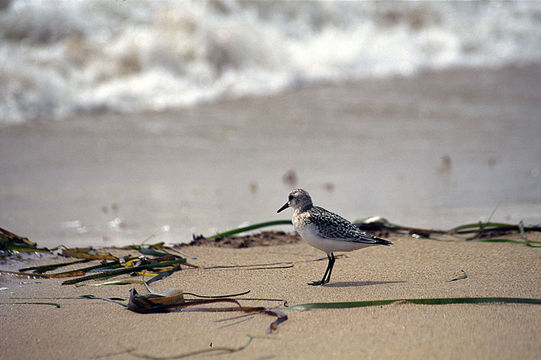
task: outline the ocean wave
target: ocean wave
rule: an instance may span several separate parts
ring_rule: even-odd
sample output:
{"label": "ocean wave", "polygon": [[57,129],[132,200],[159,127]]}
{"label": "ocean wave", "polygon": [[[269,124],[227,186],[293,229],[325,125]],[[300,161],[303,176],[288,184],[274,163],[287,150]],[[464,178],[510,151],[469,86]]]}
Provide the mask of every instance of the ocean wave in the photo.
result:
{"label": "ocean wave", "polygon": [[109,111],[130,112],[175,108],[223,98],[274,93],[303,83],[396,75],[408,76],[424,69],[443,69],[456,66],[497,66],[541,61],[541,2],[449,2],[441,3],[419,2],[375,2],[195,1],[152,1],[68,0],[51,2],[46,0],[13,0],[1,2],[0,15],[0,124],[14,124],[40,119],[60,119],[76,113]]}

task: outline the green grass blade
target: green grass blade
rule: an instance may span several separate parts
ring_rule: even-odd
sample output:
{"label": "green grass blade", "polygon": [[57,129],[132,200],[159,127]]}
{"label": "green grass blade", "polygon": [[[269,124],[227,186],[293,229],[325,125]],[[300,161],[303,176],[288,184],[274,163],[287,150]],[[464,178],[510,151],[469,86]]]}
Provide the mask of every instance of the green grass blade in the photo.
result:
{"label": "green grass blade", "polygon": [[61,305],[57,303],[43,302],[14,302],[12,303],[0,303],[0,305],[5,305],[22,304],[41,305],[47,305],[54,306],[60,309]]}
{"label": "green grass blade", "polygon": [[498,303],[511,303],[534,304],[541,305],[541,299],[529,298],[492,297],[479,297],[475,298],[465,297],[459,297],[457,298],[431,298],[409,299],[374,300],[366,301],[340,302],[308,303],[280,308],[283,310],[296,310],[319,309],[359,308],[360,307],[379,306],[386,305],[397,302],[407,302],[416,304],[435,305],[458,304],[475,304]]}
{"label": "green grass blade", "polygon": [[299,304],[291,306],[279,308],[282,310],[296,310],[319,309],[332,309],[353,308],[375,306],[387,305],[400,300],[397,299],[393,300],[381,300],[363,301],[341,302],[331,302],[311,303]]}
{"label": "green grass blade", "polygon": [[455,232],[461,230],[469,229],[482,228],[493,227],[497,228],[502,227],[517,227],[518,230],[518,228],[516,224],[503,223],[495,222],[485,222],[487,223],[479,222],[475,222],[477,223],[473,223],[461,225],[454,227],[448,230],[448,232]]}
{"label": "green grass blade", "polygon": [[253,230],[265,227],[281,225],[290,225],[292,224],[291,220],[277,220],[271,221],[266,222],[258,223],[251,225],[230,230],[213,235],[207,238],[213,238],[226,237],[238,234],[244,232]]}
{"label": "green grass blade", "polygon": [[20,272],[23,272],[33,270],[35,274],[36,273],[39,274],[47,272],[62,267],[76,264],[85,263],[90,261],[92,260],[86,259],[81,259],[83,260],[78,260],[58,263],[45,265],[36,266],[23,268],[19,269]]}
{"label": "green grass blade", "polygon": [[480,239],[476,241],[481,242],[499,242],[497,243],[505,242],[521,244],[525,244],[525,242],[521,240],[510,239],[506,238],[490,238],[488,239]]}
{"label": "green grass blade", "polygon": [[114,285],[118,285],[139,284],[144,284],[144,280],[116,280],[114,281],[109,281],[101,283],[92,284],[80,283],[75,284],[76,287],[89,286],[93,287],[97,287]]}
{"label": "green grass blade", "polygon": [[166,256],[171,255],[171,254],[165,251],[158,251],[153,248],[149,247],[140,246],[137,250],[144,255],[155,256]]}
{"label": "green grass blade", "polygon": [[251,292],[248,290],[243,292],[233,294],[221,295],[199,295],[194,293],[186,292],[183,294],[187,295],[191,295],[200,298],[216,299],[223,298],[229,298],[241,296],[245,295]]}

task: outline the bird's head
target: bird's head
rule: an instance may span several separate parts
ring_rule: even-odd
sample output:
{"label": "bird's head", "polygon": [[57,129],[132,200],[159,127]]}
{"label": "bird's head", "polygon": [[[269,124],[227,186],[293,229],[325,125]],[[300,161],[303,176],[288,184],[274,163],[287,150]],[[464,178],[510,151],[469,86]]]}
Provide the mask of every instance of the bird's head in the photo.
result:
{"label": "bird's head", "polygon": [[277,211],[278,213],[284,210],[289,207],[291,207],[296,210],[305,211],[309,209],[313,206],[312,200],[308,192],[302,189],[297,189],[290,192],[288,196],[288,201]]}

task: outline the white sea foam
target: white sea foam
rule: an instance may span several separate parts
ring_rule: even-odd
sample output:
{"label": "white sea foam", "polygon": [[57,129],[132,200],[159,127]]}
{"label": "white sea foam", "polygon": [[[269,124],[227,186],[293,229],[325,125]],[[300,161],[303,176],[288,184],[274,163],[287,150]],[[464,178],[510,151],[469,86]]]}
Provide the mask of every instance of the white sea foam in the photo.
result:
{"label": "white sea foam", "polygon": [[111,111],[130,112],[173,108],[221,98],[272,93],[306,82],[395,75],[411,75],[423,69],[443,69],[455,66],[497,66],[515,63],[521,64],[541,61],[541,2],[477,2],[473,3],[385,2],[314,2],[176,1],[46,0],[11,0],[0,11],[0,124],[20,123],[34,119],[54,119],[85,111]]}

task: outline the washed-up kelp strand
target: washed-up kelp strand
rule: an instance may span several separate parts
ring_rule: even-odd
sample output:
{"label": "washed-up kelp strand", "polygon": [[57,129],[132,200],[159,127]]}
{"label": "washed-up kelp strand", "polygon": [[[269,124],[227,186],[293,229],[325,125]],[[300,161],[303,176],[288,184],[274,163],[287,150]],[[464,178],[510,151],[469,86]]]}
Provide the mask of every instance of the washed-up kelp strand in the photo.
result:
{"label": "washed-up kelp strand", "polygon": [[126,268],[122,268],[94,274],[84,276],[74,279],[67,280],[62,283],[62,285],[72,285],[84,281],[106,277],[116,276],[120,275],[139,271],[144,270],[153,269],[163,267],[168,267],[177,265],[182,264],[186,262],[186,258],[181,258],[172,260],[156,262],[148,264],[140,265]]}
{"label": "washed-up kelp strand", "polygon": [[[14,299],[50,299],[59,300],[63,299],[78,300],[83,299],[100,300],[115,303],[124,307],[128,306],[122,302],[126,299],[113,297],[109,298],[101,297],[97,297],[93,295],[82,295],[75,297],[58,297],[36,298],[11,298]],[[41,302],[17,302],[16,304],[37,304],[50,305],[54,305],[60,309],[60,304],[55,303]]]}
{"label": "washed-up kelp strand", "polygon": [[174,298],[174,300],[166,300],[170,303],[176,303],[178,298],[179,301],[184,301],[184,297],[179,295],[189,295],[200,298],[209,299],[234,298],[232,297],[242,296],[250,293],[250,290],[238,293],[222,295],[199,295],[194,293],[188,292],[184,292],[180,290],[176,289],[171,289],[164,291],[158,291],[154,289],[149,286],[149,282],[144,283],[146,288],[150,295],[154,295],[158,297],[170,298]]}
{"label": "washed-up kelp strand", "polygon": [[78,297],[82,299],[101,300],[103,301],[115,303],[124,307],[128,307],[128,305],[122,302],[125,299],[113,297],[108,298],[106,297],[99,297],[92,295],[82,295]]}
{"label": "washed-up kelp strand", "polygon": [[[314,259],[302,260],[291,262],[258,263],[254,264],[225,265],[218,265],[199,268],[205,270],[266,270],[283,269],[295,267],[294,263],[302,263],[320,261],[327,260],[329,259],[325,256],[321,257],[318,257]],[[348,257],[344,254],[337,254],[335,258]]]}
{"label": "washed-up kelp strand", "polygon": [[484,223],[480,221],[475,223],[461,225],[451,229],[447,232],[451,235],[454,235],[462,238],[467,241],[476,240],[493,237],[497,235],[512,233],[519,233],[524,230],[524,227],[522,221],[516,225],[489,221]]}
{"label": "washed-up kelp strand", "polygon": [[[524,241],[520,240],[505,238],[489,238],[487,239],[480,239],[477,241],[482,242],[488,242],[501,243],[505,242],[512,243],[520,244],[524,244]],[[540,246],[538,245],[531,245],[530,243],[530,246]]]}
{"label": "washed-up kelp strand", "polygon": [[100,253],[91,248],[63,248],[61,254],[63,256],[68,257],[72,257],[81,259],[102,260],[114,260],[119,261],[119,258],[111,254],[105,253]]}
{"label": "washed-up kelp strand", "polygon": [[125,307],[128,305],[122,302],[126,299],[115,297],[111,297],[107,298],[103,297],[99,297],[89,294],[91,295],[85,295],[65,297],[10,297],[10,299],[21,300],[65,300],[101,300],[116,303]]}
{"label": "washed-up kelp strand", "polygon": [[85,273],[100,272],[107,271],[115,269],[122,267],[121,263],[118,261],[104,261],[106,262],[101,262],[100,264],[87,267],[79,269],[77,270],[84,271]]}
{"label": "washed-up kelp strand", "polygon": [[[89,272],[99,271],[103,271],[121,267],[120,263],[117,261],[104,261],[100,263],[101,264],[81,268],[74,270],[51,274],[49,275],[57,275],[55,277],[66,277],[81,276]],[[91,261],[93,260],[88,260]]]}
{"label": "washed-up kelp strand", "polygon": [[132,355],[142,359],[153,360],[173,360],[185,358],[193,356],[211,353],[235,353],[245,349],[249,346],[254,338],[253,336],[247,335],[249,339],[248,342],[241,346],[236,348],[230,347],[213,347],[209,349],[198,350],[177,355],[170,356],[164,357],[157,357],[145,354],[132,353]]}
{"label": "washed-up kelp strand", "polygon": [[[525,244],[524,241],[510,239],[504,238],[495,238],[491,239],[481,239],[478,241],[485,242],[508,242],[512,243]],[[537,241],[531,241],[531,240],[526,243],[527,246],[532,247],[541,247],[541,243]]]}
{"label": "washed-up kelp strand", "polygon": [[456,298],[430,298],[408,299],[375,300],[365,301],[339,302],[306,303],[280,308],[283,310],[297,310],[320,309],[356,308],[363,307],[388,305],[393,303],[400,302],[428,305],[466,304],[487,304],[498,303],[529,304],[541,305],[541,299],[531,298],[494,297],[458,297]]}
{"label": "washed-up kelp strand", "polygon": [[125,280],[119,280],[109,281],[101,283],[92,284],[80,283],[75,284],[76,287],[81,287],[86,286],[97,287],[115,285],[119,285],[140,284],[144,284],[144,280],[127,279]]}
{"label": "washed-up kelp strand", "polygon": [[5,229],[0,228],[0,250],[3,251],[34,252],[49,252],[49,250],[45,248],[38,248],[36,243],[32,242],[28,238],[17,235]]}
{"label": "washed-up kelp strand", "polygon": [[145,282],[145,284],[149,284],[163,279],[171,275],[176,272],[181,270],[181,266],[179,265],[172,269],[161,272],[160,273],[149,280]]}
{"label": "washed-up kelp strand", "polygon": [[151,255],[156,254],[161,252],[155,249],[160,249],[164,250],[164,253],[171,254],[172,251],[195,261],[196,257],[188,254],[180,250],[170,246],[165,245],[163,242],[153,244],[145,245],[144,244],[146,241],[155,236],[151,236],[140,245],[130,245],[122,247],[122,249],[133,249],[137,250],[145,255]]}
{"label": "washed-up kelp strand", "polygon": [[[248,294],[252,291],[248,290],[243,292],[231,294],[221,295],[202,295],[189,292],[184,292],[184,295],[187,295],[199,298],[211,299],[230,298],[234,298],[237,300],[265,301],[282,302],[286,301],[284,299],[270,298],[254,298],[240,297]],[[147,286],[147,290],[151,293],[164,296],[168,292],[158,292],[154,290]],[[147,281],[146,284],[150,284]]]}
{"label": "washed-up kelp strand", "polygon": [[12,305],[16,304],[33,305],[46,305],[55,306],[56,308],[60,308],[61,306],[61,305],[57,303],[43,302],[14,302],[10,303],[0,303],[0,305]]}
{"label": "washed-up kelp strand", "polygon": [[[133,257],[126,257],[124,262],[122,265],[118,264],[118,265],[113,262],[103,263],[104,265],[111,264],[113,265],[109,267],[105,266],[101,269],[97,268],[98,269],[92,269],[91,272],[98,271],[106,271],[113,270],[119,267],[132,268],[140,266],[149,264],[153,264],[167,261],[171,261],[179,259],[184,259],[180,257],[175,255],[166,255],[159,257],[149,257],[145,256]],[[158,272],[165,269],[153,269]]]}
{"label": "washed-up kelp strand", "polygon": [[223,232],[215,234],[216,235],[209,236],[209,238],[214,238],[227,237],[241,233],[261,228],[265,227],[283,225],[292,225],[291,220],[278,220],[274,221],[271,221],[259,223],[243,227],[238,228]]}
{"label": "washed-up kelp strand", "polygon": [[85,274],[84,272],[80,271],[73,271],[65,273],[51,274],[41,274],[22,272],[3,270],[0,269],[0,273],[3,273],[15,275],[22,276],[30,278],[64,278],[68,277],[81,276]]}
{"label": "washed-up kelp strand", "polygon": [[[464,233],[475,233],[479,229],[500,228],[506,230],[518,230],[518,224],[503,223],[497,222],[486,222],[484,223],[480,221],[478,222],[465,224],[457,226],[447,230],[447,232]],[[541,228],[535,226],[531,227],[533,231],[541,231]]]}
{"label": "washed-up kelp strand", "polygon": [[[219,265],[204,267],[200,267],[200,269],[207,270],[270,270],[291,268],[295,266],[294,263],[302,263],[319,261],[328,260],[326,256],[318,257],[314,259],[294,261],[295,262],[285,262],[263,263],[250,264],[228,265]],[[344,254],[337,254],[335,258],[348,257]]]}
{"label": "washed-up kelp strand", "polygon": [[485,237],[492,237],[504,234],[515,233],[521,232],[521,227],[523,231],[541,232],[541,226],[521,226],[521,224],[514,224],[495,222],[479,222],[460,225],[447,230],[430,229],[426,229],[404,226],[391,223],[387,219],[380,217],[372,217],[353,222],[354,224],[363,230],[368,231],[385,231],[405,234],[418,237],[435,239],[439,235],[452,235],[456,236],[467,235],[471,235],[464,238],[464,240],[473,240]]}
{"label": "washed-up kelp strand", "polygon": [[172,248],[174,247],[165,246],[164,243],[158,243],[160,244],[156,244],[145,246],[140,246],[138,250],[142,253],[146,255],[161,256],[157,254],[159,254],[163,252],[160,252],[155,250],[156,248],[166,250],[163,254],[166,254],[173,255],[172,252],[177,253],[181,255],[189,258],[193,260],[197,259],[196,257],[186,253],[178,249]]}
{"label": "washed-up kelp strand", "polygon": [[185,258],[183,258],[177,255],[170,254],[162,257],[156,257],[150,258],[145,256],[136,258],[133,258],[126,261],[125,266],[132,266],[134,263],[136,266],[146,264],[144,263],[156,262],[172,260],[179,259],[184,259],[183,265],[194,268],[200,268],[198,267],[200,266],[187,263]]}
{"label": "washed-up kelp strand", "polygon": [[[230,298],[234,298],[237,300],[265,301],[284,302],[284,299],[270,298],[248,298],[244,297],[240,298],[240,297],[248,294],[252,291],[248,290],[243,292],[231,294],[221,295],[202,295],[189,292],[184,292],[184,295],[187,295],[199,298],[211,299]],[[165,293],[156,291],[147,286],[147,290],[151,293],[161,295],[163,296]],[[150,284],[147,281],[146,284]]]}
{"label": "washed-up kelp strand", "polygon": [[245,297],[239,297],[235,299],[241,300],[254,301],[262,301],[277,302],[281,302],[285,303],[288,302],[284,299],[274,298],[261,298],[253,297],[255,298]]}
{"label": "washed-up kelp strand", "polygon": [[84,263],[91,261],[90,259],[81,259],[83,260],[78,260],[58,263],[45,265],[36,266],[23,268],[19,269],[20,272],[33,271],[33,272],[38,274],[45,273],[45,272],[57,269],[61,267],[77,264]]}
{"label": "washed-up kelp strand", "polygon": [[[114,261],[104,262],[98,265],[91,266],[69,271],[57,273],[49,274],[43,273],[50,270],[46,269],[47,265],[40,267],[41,273],[31,272],[16,271],[0,270],[0,273],[4,273],[27,277],[32,278],[58,278],[75,277],[84,276],[85,274],[94,270],[101,270],[111,268],[119,267],[121,266],[118,261]],[[83,260],[83,262],[89,261],[91,260]],[[32,269],[31,267],[26,269]],[[20,270],[26,270],[25,268]]]}
{"label": "washed-up kelp strand", "polygon": [[185,291],[185,295],[189,295],[200,298],[211,298],[215,299],[224,298],[231,298],[245,295],[251,292],[248,290],[243,292],[233,294],[221,295],[199,295],[194,293],[186,292]]}
{"label": "washed-up kelp strand", "polygon": [[[193,312],[230,312],[239,311],[249,313],[262,313],[278,317],[268,328],[267,332],[271,332],[275,330],[279,324],[287,320],[287,315],[278,309],[273,309],[262,307],[249,307],[241,306],[237,299],[229,298],[197,299],[189,300],[184,298],[184,293],[179,290],[168,290],[169,296],[165,296],[157,295],[156,292],[144,295],[139,295],[133,287],[130,291],[130,295],[128,303],[128,309],[135,312],[142,313],[156,313],[176,311]],[[234,303],[237,307],[213,308],[193,308],[187,309],[187,307],[201,305],[212,304],[215,303]]]}
{"label": "washed-up kelp strand", "polygon": [[156,256],[162,256],[173,255],[168,252],[164,251],[159,251],[151,247],[141,246],[136,249],[143,255]]}
{"label": "washed-up kelp strand", "polygon": [[482,239],[478,241],[493,242],[509,242],[526,244],[527,246],[534,247],[541,247],[541,241],[535,241],[527,239],[526,228],[521,220],[518,225],[519,226],[519,230],[522,240],[518,240],[503,238]]}
{"label": "washed-up kelp strand", "polygon": [[252,264],[234,265],[219,265],[207,267],[202,268],[205,270],[218,269],[230,269],[253,270],[260,270],[279,269],[290,268],[295,266],[292,262],[277,262],[275,263]]}

